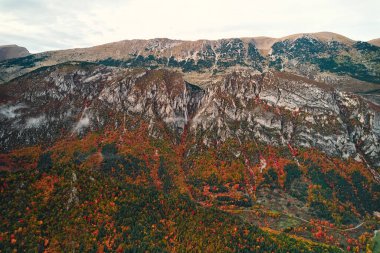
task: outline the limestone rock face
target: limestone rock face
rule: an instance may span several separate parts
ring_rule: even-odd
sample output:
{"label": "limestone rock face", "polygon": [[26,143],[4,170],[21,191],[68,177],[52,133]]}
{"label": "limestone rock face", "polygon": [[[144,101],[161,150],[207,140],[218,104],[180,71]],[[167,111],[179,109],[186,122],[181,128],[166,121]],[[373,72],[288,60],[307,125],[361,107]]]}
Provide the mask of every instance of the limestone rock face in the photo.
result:
{"label": "limestone rock face", "polygon": [[0,142],[3,150],[8,150],[15,147],[53,141],[63,136],[86,133],[87,131],[103,129],[107,127],[120,128],[132,128],[142,122],[148,124],[150,134],[155,137],[169,137],[178,142],[185,130],[207,145],[213,145],[231,138],[240,141],[258,141],[277,146],[314,147],[332,156],[355,159],[367,163],[372,166],[380,166],[380,108],[356,95],[337,90],[327,85],[298,76],[275,71],[270,71],[259,74],[254,71],[244,70],[221,75],[217,81],[203,88],[185,81],[182,74],[177,71],[115,68],[83,63],[68,63],[38,70],[15,80],[1,87],[0,126]]}
{"label": "limestone rock face", "polygon": [[208,141],[215,140],[222,141],[228,138],[249,139],[254,139],[274,145],[284,145],[289,144],[301,147],[315,147],[330,155],[348,158],[360,157],[379,167],[380,148],[379,143],[379,107],[369,103],[357,96],[332,89],[325,85],[295,76],[282,73],[270,72],[260,75],[252,75],[246,73],[235,73],[226,77],[225,81],[209,88],[201,103],[200,109],[194,117],[191,126],[193,131],[208,131],[215,134],[206,137]]}

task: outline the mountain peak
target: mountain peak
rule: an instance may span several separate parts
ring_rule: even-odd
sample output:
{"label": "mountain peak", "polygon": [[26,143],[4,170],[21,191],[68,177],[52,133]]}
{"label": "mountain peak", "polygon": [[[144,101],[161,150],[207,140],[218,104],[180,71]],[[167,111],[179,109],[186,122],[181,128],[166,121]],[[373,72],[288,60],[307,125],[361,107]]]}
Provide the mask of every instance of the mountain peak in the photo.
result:
{"label": "mountain peak", "polygon": [[287,40],[295,40],[304,37],[311,37],[318,40],[325,42],[332,41],[336,41],[341,43],[344,44],[352,45],[355,41],[349,38],[339,34],[331,32],[317,32],[315,33],[301,33],[289,35],[284,37],[276,38],[263,36],[248,38],[243,38],[244,40],[248,40],[253,41],[253,42],[257,48],[263,55],[267,55],[269,52],[272,46],[277,42]]}
{"label": "mountain peak", "polygon": [[29,52],[26,48],[18,46],[19,45],[2,45],[4,46],[0,46],[0,61],[27,56],[31,54]]}
{"label": "mountain peak", "polygon": [[340,42],[344,44],[348,44],[350,45],[354,43],[354,40],[339,34],[331,32],[318,32],[314,33],[303,33],[295,34],[283,37],[279,40],[284,40],[289,39],[294,40],[303,37],[307,36],[323,41],[336,41]]}

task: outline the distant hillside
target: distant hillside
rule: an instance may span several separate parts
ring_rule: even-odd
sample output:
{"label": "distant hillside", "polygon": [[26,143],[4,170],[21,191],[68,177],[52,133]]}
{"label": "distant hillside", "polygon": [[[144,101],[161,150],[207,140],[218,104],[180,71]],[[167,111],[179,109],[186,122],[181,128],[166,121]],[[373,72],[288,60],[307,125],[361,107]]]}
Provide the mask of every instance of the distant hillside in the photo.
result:
{"label": "distant hillside", "polygon": [[376,38],[378,39],[374,39],[367,42],[369,43],[376,46],[380,47],[380,38]]}
{"label": "distant hillside", "polygon": [[0,61],[16,58],[23,57],[30,55],[29,51],[26,48],[15,45],[3,45],[5,46],[0,46]]}
{"label": "distant hillside", "polygon": [[90,62],[107,66],[126,68],[166,68],[179,70],[186,75],[186,81],[203,85],[210,83],[212,75],[238,69],[251,69],[261,74],[270,70],[284,71],[303,76],[316,81],[326,83],[341,90],[358,93],[375,103],[379,104],[378,87],[380,83],[380,64],[378,60],[380,55],[380,48],[367,42],[355,41],[339,34],[328,32],[306,33],[291,35],[281,38],[258,37],[244,38],[230,38],[218,40],[208,40],[186,41],[161,38],[146,40],[127,40],[86,48],[78,48],[66,50],[44,52],[23,57],[0,62],[0,84],[42,67],[73,61],[84,62]]}

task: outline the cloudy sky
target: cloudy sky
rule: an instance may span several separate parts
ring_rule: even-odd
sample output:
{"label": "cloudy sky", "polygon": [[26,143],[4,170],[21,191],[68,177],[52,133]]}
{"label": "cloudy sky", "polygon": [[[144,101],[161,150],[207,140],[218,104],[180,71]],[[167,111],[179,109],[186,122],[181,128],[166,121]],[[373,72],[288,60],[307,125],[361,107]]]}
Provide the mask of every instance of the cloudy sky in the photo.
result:
{"label": "cloudy sky", "polygon": [[0,45],[9,44],[17,44],[26,47],[32,52],[79,47],[86,47],[125,39],[166,37],[174,39],[215,39],[231,37],[242,37],[265,36],[279,37],[295,33],[306,32],[331,31],[342,34],[351,38],[364,41],[380,37],[380,0],[229,0],[115,0],[0,0]]}

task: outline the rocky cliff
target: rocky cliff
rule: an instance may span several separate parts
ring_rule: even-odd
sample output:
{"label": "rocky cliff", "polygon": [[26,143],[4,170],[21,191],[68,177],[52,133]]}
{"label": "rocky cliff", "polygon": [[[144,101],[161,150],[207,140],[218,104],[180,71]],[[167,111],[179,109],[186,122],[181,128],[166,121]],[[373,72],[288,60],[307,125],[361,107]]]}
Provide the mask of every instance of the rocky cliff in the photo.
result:
{"label": "rocky cliff", "polygon": [[4,151],[15,147],[54,141],[62,137],[112,127],[132,128],[144,121],[148,124],[151,135],[158,137],[167,137],[178,141],[186,128],[206,145],[213,145],[232,138],[241,141],[258,141],[276,146],[284,146],[291,145],[297,147],[316,148],[331,156],[354,159],[376,167],[380,166],[380,107],[365,100],[359,96],[337,90],[328,85],[291,74],[274,71],[270,71],[260,74],[248,70],[219,75],[218,80],[206,87],[200,87],[186,82],[180,72],[164,70],[123,69],[80,63],[67,63],[38,70],[1,86],[2,104],[0,109],[1,125],[1,146]]}

